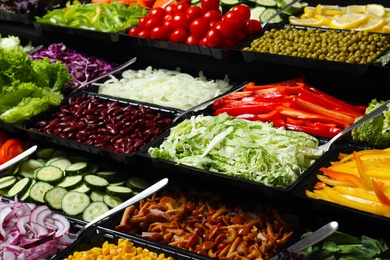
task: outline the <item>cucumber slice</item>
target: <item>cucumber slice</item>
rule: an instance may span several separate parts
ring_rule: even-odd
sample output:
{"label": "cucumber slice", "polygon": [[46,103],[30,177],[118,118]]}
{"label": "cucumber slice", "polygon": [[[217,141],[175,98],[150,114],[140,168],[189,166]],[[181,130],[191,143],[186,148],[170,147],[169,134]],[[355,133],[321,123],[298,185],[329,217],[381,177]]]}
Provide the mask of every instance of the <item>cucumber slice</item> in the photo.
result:
{"label": "cucumber slice", "polygon": [[59,157],[65,157],[67,158],[69,154],[67,151],[60,149],[54,149],[52,153],[51,152],[51,156],[52,158]]}
{"label": "cucumber slice", "polygon": [[34,173],[36,170],[45,166],[46,165],[39,160],[35,159],[27,159],[20,164],[19,170],[19,174],[24,177],[27,177],[34,178]]}
{"label": "cucumber slice", "polygon": [[236,5],[240,4],[241,2],[238,0],[221,0],[220,2],[221,4],[223,14],[224,13],[225,13],[230,10],[230,9]]}
{"label": "cucumber slice", "polygon": [[107,195],[103,192],[105,191],[96,190],[92,190],[94,191],[91,191],[90,195],[89,195],[91,200],[94,202],[97,201],[101,201],[102,203],[104,195]]}
{"label": "cucumber slice", "polygon": [[261,6],[268,7],[275,7],[277,6],[277,2],[274,0],[256,0],[256,3]]}
{"label": "cucumber slice", "polygon": [[66,158],[61,158],[63,159],[59,159],[54,161],[50,163],[46,163],[46,165],[55,166],[63,170],[63,171],[71,165],[72,165],[71,161],[70,160]]}
{"label": "cucumber slice", "polygon": [[119,172],[115,171],[98,171],[100,172],[96,172],[96,175],[105,179],[110,182],[117,181],[120,179],[121,175]]}
{"label": "cucumber slice", "polygon": [[44,195],[44,200],[48,205],[49,207],[53,209],[60,210],[62,209],[62,199],[68,192],[65,188],[57,186],[55,186],[47,191]]}
{"label": "cucumber slice", "polygon": [[76,216],[82,213],[90,203],[90,199],[88,195],[84,193],[75,191],[70,191],[66,193],[62,199],[62,210],[67,214],[71,216]]}
{"label": "cucumber slice", "polygon": [[44,194],[49,190],[54,187],[54,186],[47,182],[42,181],[38,181],[32,185],[30,189],[29,194],[30,198],[36,202],[40,203],[44,203]]}
{"label": "cucumber slice", "polygon": [[106,191],[107,195],[113,196],[115,197],[119,197],[122,199],[126,199],[132,196],[132,189],[124,186],[112,185],[110,185],[106,187]]}
{"label": "cucumber slice", "polygon": [[64,177],[64,171],[60,168],[56,166],[52,165],[48,165],[38,169],[35,172],[35,178],[40,181],[44,181],[50,183],[50,184],[54,184],[60,182]]}
{"label": "cucumber slice", "polygon": [[123,204],[123,199],[119,198],[121,197],[116,197],[105,194],[103,197],[103,202],[109,206],[111,208],[113,208],[121,204],[122,202]]}
{"label": "cucumber slice", "polygon": [[36,180],[34,179],[32,179],[32,181],[28,188],[26,192],[25,192],[20,196],[20,200],[25,202],[25,201],[29,200],[30,196],[29,195],[30,190],[32,186],[32,185],[36,183]]}
{"label": "cucumber slice", "polygon": [[0,178],[0,190],[8,189],[14,185],[17,181],[17,178],[14,176],[7,176]]}
{"label": "cucumber slice", "polygon": [[13,197],[17,195],[23,194],[27,191],[30,186],[32,182],[32,179],[28,177],[24,177],[18,181],[8,190],[7,195],[9,197]]}
{"label": "cucumber slice", "polygon": [[37,151],[35,153],[36,157],[41,159],[45,159],[45,160],[50,158],[52,154],[52,153],[54,150],[54,148],[39,148],[41,149],[37,149]]}
{"label": "cucumber slice", "polygon": [[101,177],[94,175],[85,175],[84,178],[84,182],[86,185],[92,189],[100,190],[104,190],[109,184],[109,182],[105,179]]}
{"label": "cucumber slice", "polygon": [[81,185],[71,190],[71,191],[75,191],[83,193],[88,194],[92,191],[91,188],[86,185],[84,184],[86,183],[82,183]]}
{"label": "cucumber slice", "polygon": [[60,157],[53,157],[47,160],[45,164],[45,165],[49,165],[53,163],[55,161],[61,159],[67,159],[67,158],[63,156],[58,156]]}
{"label": "cucumber slice", "polygon": [[56,185],[62,187],[68,190],[71,190],[79,186],[83,183],[83,177],[80,175],[76,175],[74,176],[67,176],[64,178],[63,178],[61,182]]}
{"label": "cucumber slice", "polygon": [[89,222],[100,216],[109,210],[109,207],[103,202],[97,201],[91,203],[84,209],[83,214],[83,220]]}
{"label": "cucumber slice", "polygon": [[261,6],[257,6],[253,8],[252,8],[250,12],[251,13],[250,18],[251,19],[257,20],[260,21],[260,16],[266,9],[265,7]]}
{"label": "cucumber slice", "polygon": [[[267,8],[260,16],[260,22],[265,22],[273,15],[277,12],[277,10],[273,8]],[[283,19],[282,18],[280,15],[278,15],[270,21],[268,22],[271,23],[277,23],[282,22]]]}
{"label": "cucumber slice", "polygon": [[129,177],[126,183],[126,186],[135,191],[141,191],[149,187],[151,185],[143,179],[138,177],[132,176],[133,177]]}
{"label": "cucumber slice", "polygon": [[88,168],[88,163],[83,161],[79,161],[81,162],[76,162],[72,164],[65,168],[65,175],[69,175],[70,176],[75,175],[82,174],[86,172]]}

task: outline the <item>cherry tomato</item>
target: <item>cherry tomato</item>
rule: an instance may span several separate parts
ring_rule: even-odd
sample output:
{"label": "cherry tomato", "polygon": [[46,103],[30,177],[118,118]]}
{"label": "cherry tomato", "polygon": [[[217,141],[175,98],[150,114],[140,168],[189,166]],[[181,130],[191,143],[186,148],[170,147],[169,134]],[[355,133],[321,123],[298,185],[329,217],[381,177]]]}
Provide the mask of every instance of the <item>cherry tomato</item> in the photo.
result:
{"label": "cherry tomato", "polygon": [[221,44],[221,48],[230,48],[234,46],[234,45],[233,41],[228,39],[224,39]]}
{"label": "cherry tomato", "polygon": [[165,7],[166,14],[169,14],[174,15],[176,11],[176,4],[169,4],[169,5]]}
{"label": "cherry tomato", "polygon": [[146,29],[146,22],[150,19],[146,16],[142,17],[141,17],[138,22],[138,26],[141,30]]}
{"label": "cherry tomato", "polygon": [[138,33],[138,37],[146,38],[150,38],[150,31],[145,29],[143,29]]}
{"label": "cherry tomato", "polygon": [[221,20],[216,23],[214,27],[215,28],[219,31],[224,39],[228,40],[232,39],[235,35],[235,29],[233,25],[226,21]]}
{"label": "cherry tomato", "polygon": [[203,12],[200,6],[192,6],[188,8],[186,12],[188,19],[191,21],[195,20],[197,18],[201,18],[203,16]]}
{"label": "cherry tomato", "polygon": [[205,12],[204,11],[203,18],[206,19],[208,21],[217,21],[221,20],[221,12],[218,8],[218,10],[209,10]]}
{"label": "cherry tomato", "polygon": [[178,13],[174,15],[172,20],[171,23],[172,28],[175,29],[181,28],[185,30],[188,30],[190,24],[186,14],[184,13]]}
{"label": "cherry tomato", "polygon": [[128,35],[131,36],[138,36],[138,33],[142,30],[138,27],[131,27],[128,32]]}
{"label": "cherry tomato", "polygon": [[209,47],[207,43],[207,39],[208,38],[204,37],[199,41],[198,45],[201,46],[205,47]]}
{"label": "cherry tomato", "polygon": [[245,33],[241,31],[238,31],[233,39],[233,42],[236,43],[237,43],[243,40],[247,37]]}
{"label": "cherry tomato", "polygon": [[209,28],[209,23],[205,19],[199,18],[198,18],[191,22],[190,27],[190,33],[195,36],[199,39],[203,38],[206,34],[210,27]]}
{"label": "cherry tomato", "polygon": [[162,21],[163,20],[165,15],[166,15],[166,12],[164,8],[160,7],[156,7],[154,8],[153,8],[149,11],[148,16],[150,18],[155,18]]}
{"label": "cherry tomato", "polygon": [[180,28],[175,30],[170,34],[170,41],[177,43],[185,43],[187,39],[188,36],[186,31],[184,29]]}
{"label": "cherry tomato", "polygon": [[261,31],[262,28],[261,23],[257,20],[253,19],[249,19],[244,22],[243,28],[243,32],[248,36],[252,35]]}
{"label": "cherry tomato", "polygon": [[168,30],[165,26],[161,25],[159,25],[150,30],[150,38],[156,40],[168,40],[169,38],[169,34]]}
{"label": "cherry tomato", "polygon": [[206,40],[209,47],[214,48],[218,47],[222,42],[223,40],[223,38],[220,32],[216,28],[212,28],[207,32],[206,36]]}
{"label": "cherry tomato", "polygon": [[243,4],[240,4],[236,5],[230,10],[237,11],[243,16],[244,20],[246,20],[250,19],[251,11],[250,13],[250,8],[247,6]]}
{"label": "cherry tomato", "polygon": [[14,138],[10,138],[12,139],[8,139],[1,147],[0,156],[0,162],[1,164],[9,160],[23,152],[24,148],[24,145],[22,141],[18,139]]}
{"label": "cherry tomato", "polygon": [[182,3],[178,3],[175,10],[175,13],[186,13],[187,9],[191,7],[191,4],[187,2],[180,2]]}
{"label": "cherry tomato", "polygon": [[201,6],[203,10],[203,11],[214,10],[219,10],[220,5],[220,1],[218,0],[201,0]]}
{"label": "cherry tomato", "polygon": [[222,20],[226,21],[230,23],[234,26],[235,30],[237,31],[241,30],[241,29],[243,25],[245,20],[244,19],[242,15],[237,11],[230,10],[222,16]]}
{"label": "cherry tomato", "polygon": [[189,35],[186,40],[186,44],[193,45],[198,45],[199,41],[199,40],[196,36],[192,35]]}
{"label": "cherry tomato", "polygon": [[146,22],[145,25],[145,29],[150,30],[151,30],[156,27],[163,24],[162,20],[157,19],[152,17],[153,18],[149,18]]}

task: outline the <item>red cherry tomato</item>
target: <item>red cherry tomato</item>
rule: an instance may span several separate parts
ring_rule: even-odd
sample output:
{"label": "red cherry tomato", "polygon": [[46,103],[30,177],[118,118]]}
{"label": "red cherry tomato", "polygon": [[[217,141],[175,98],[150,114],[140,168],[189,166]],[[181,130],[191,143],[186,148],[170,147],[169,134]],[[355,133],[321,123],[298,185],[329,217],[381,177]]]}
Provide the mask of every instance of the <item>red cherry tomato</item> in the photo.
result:
{"label": "red cherry tomato", "polygon": [[207,38],[205,37],[201,39],[198,44],[199,46],[208,47],[209,47],[207,43]]}
{"label": "red cherry tomato", "polygon": [[187,39],[188,36],[186,31],[183,29],[180,28],[175,30],[170,34],[170,41],[177,43],[185,43]]}
{"label": "red cherry tomato", "polygon": [[156,7],[154,8],[153,8],[149,11],[148,16],[150,18],[155,18],[162,21],[163,20],[165,15],[166,15],[166,12],[164,8],[160,7]]}
{"label": "red cherry tomato", "polygon": [[246,20],[250,19],[251,11],[250,13],[250,8],[247,6],[243,4],[240,4],[236,5],[230,10],[237,11],[243,16],[244,20]]}
{"label": "red cherry tomato", "polygon": [[241,30],[241,29],[243,25],[245,20],[244,19],[242,15],[237,11],[230,10],[232,11],[229,11],[222,16],[222,20],[226,21],[230,23],[234,26],[235,30],[237,31]]}
{"label": "red cherry tomato", "polygon": [[209,47],[214,48],[219,47],[223,40],[223,38],[220,32],[215,28],[212,28],[207,32],[206,36],[206,40]]}
{"label": "red cherry tomato", "polygon": [[0,152],[0,162],[1,164],[8,161],[9,160],[23,152],[24,148],[24,144],[21,140],[14,138],[10,138],[12,139],[8,139],[4,144],[2,144]]}
{"label": "red cherry tomato", "polygon": [[218,8],[218,10],[209,10],[205,12],[204,11],[203,18],[206,19],[208,21],[217,21],[221,20],[221,12]]}
{"label": "red cherry tomato", "polygon": [[199,6],[192,6],[188,8],[186,12],[188,19],[191,21],[195,20],[197,18],[201,18],[203,15],[203,11],[201,7]]}
{"label": "red cherry tomato", "polygon": [[230,48],[234,46],[234,44],[232,40],[224,39],[221,44],[221,48]]}
{"label": "red cherry tomato", "polygon": [[140,28],[135,26],[136,27],[131,27],[128,32],[128,35],[131,36],[138,36],[138,34],[141,30]]}
{"label": "red cherry tomato", "polygon": [[189,35],[186,40],[186,44],[193,45],[198,45],[199,41],[199,40],[196,36],[192,35]]}
{"label": "red cherry tomato", "polygon": [[237,43],[243,40],[247,37],[245,33],[241,31],[238,31],[233,39],[233,42],[236,43]]}
{"label": "red cherry tomato", "polygon": [[204,19],[200,18],[196,18],[190,25],[190,33],[195,36],[199,39],[203,38],[206,34],[210,27],[209,26],[209,22]]}
{"label": "red cherry tomato", "polygon": [[219,10],[220,5],[220,1],[218,0],[201,0],[201,6],[203,10],[203,11],[214,10]]}
{"label": "red cherry tomato", "polygon": [[171,23],[172,28],[175,29],[181,28],[185,30],[188,30],[190,24],[186,14],[184,13],[178,13],[174,15],[172,20]]}
{"label": "red cherry tomato", "polygon": [[262,27],[260,21],[253,19],[249,19],[244,22],[243,28],[243,32],[248,36],[255,34],[261,31]]}
{"label": "red cherry tomato", "polygon": [[175,10],[175,13],[186,13],[187,9],[191,7],[191,4],[188,2],[180,2],[182,3],[178,3]]}
{"label": "red cherry tomato", "polygon": [[166,14],[169,14],[174,15],[176,11],[176,4],[169,4],[169,5],[165,7]]}
{"label": "red cherry tomato", "polygon": [[149,18],[146,22],[145,25],[145,29],[150,30],[151,30],[156,27],[163,24],[162,20],[160,20],[156,18],[152,17],[153,18]]}
{"label": "red cherry tomato", "polygon": [[218,21],[214,26],[221,34],[223,38],[224,39],[228,40],[232,39],[235,35],[235,29],[233,25],[226,21],[220,20],[222,21]]}
{"label": "red cherry tomato", "polygon": [[169,35],[168,30],[165,26],[161,25],[159,25],[150,30],[150,38],[156,40],[167,40],[169,39]]}
{"label": "red cherry tomato", "polygon": [[146,22],[150,19],[146,16],[142,17],[141,17],[138,22],[138,26],[141,30],[146,29]]}
{"label": "red cherry tomato", "polygon": [[145,38],[150,38],[150,31],[145,29],[141,30],[138,34],[138,37]]}

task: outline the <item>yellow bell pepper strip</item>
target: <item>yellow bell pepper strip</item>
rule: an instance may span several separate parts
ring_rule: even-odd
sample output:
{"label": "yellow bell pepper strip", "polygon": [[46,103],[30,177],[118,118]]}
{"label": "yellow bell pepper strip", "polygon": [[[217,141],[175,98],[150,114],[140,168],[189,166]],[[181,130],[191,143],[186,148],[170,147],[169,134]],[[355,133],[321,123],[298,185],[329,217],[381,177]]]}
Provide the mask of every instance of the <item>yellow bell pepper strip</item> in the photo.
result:
{"label": "yellow bell pepper strip", "polygon": [[365,183],[357,176],[353,174],[343,172],[339,172],[325,167],[321,167],[320,170],[321,171],[327,176],[333,179],[341,181],[348,181],[354,184],[356,187],[361,188],[367,190],[369,190],[369,188],[366,183]]}
{"label": "yellow bell pepper strip", "polygon": [[[351,187],[355,185],[352,182],[348,181],[343,181],[332,179],[326,176],[327,175],[317,174],[317,179],[318,179],[323,183],[324,183],[329,186],[338,186]],[[313,188],[317,189],[316,187]]]}
{"label": "yellow bell pepper strip", "polygon": [[380,202],[388,206],[390,206],[390,200],[388,196],[383,192],[380,186],[374,177],[372,180],[372,183],[373,189],[376,195]]}
{"label": "yellow bell pepper strip", "polygon": [[329,187],[324,187],[322,190],[325,192],[331,202],[344,206],[355,209],[386,217],[390,217],[390,206],[384,205],[384,204],[351,196],[340,193]]}
{"label": "yellow bell pepper strip", "polygon": [[353,151],[353,155],[356,162],[357,167],[359,175],[361,179],[370,189],[371,190],[373,190],[373,186],[372,182],[370,178],[366,173],[361,160],[359,156],[356,151]]}

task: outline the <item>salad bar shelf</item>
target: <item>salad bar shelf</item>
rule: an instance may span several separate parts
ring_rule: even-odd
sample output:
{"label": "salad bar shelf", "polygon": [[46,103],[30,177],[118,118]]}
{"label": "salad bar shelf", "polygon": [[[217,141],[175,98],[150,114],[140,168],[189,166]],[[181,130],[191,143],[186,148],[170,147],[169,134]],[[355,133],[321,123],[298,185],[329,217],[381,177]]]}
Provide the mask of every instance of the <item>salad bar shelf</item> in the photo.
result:
{"label": "salad bar shelf", "polygon": [[[65,90],[61,104],[18,124],[0,121],[0,128],[29,144],[38,144],[39,150],[20,163],[2,172],[0,177],[11,176],[9,180],[0,179],[1,193],[9,200],[13,190],[4,182],[19,181],[27,177],[33,179],[30,188],[38,182],[48,190],[61,184],[64,194],[75,189],[90,200],[89,205],[96,202],[108,209],[143,190],[156,180],[168,178],[169,184],[151,197],[113,215],[84,232],[73,244],[53,255],[51,259],[78,259],[82,252],[95,248],[116,250],[121,247],[132,250],[129,254],[138,254],[155,259],[246,259],[243,255],[268,259],[277,254],[289,253],[285,249],[304,236],[331,221],[339,222],[339,230],[326,241],[344,248],[346,254],[358,254],[352,245],[368,247],[373,244],[372,256],[380,255],[379,259],[390,258],[390,238],[387,231],[390,226],[390,203],[385,193],[389,194],[389,177],[377,171],[373,183],[367,182],[363,171],[359,182],[338,173],[339,178],[346,178],[364,190],[352,189],[344,179],[331,179],[324,168],[329,167],[336,161],[347,157],[364,158],[364,152],[375,154],[371,147],[356,144],[347,138],[336,143],[330,150],[323,153],[311,148],[327,141],[329,137],[295,135],[300,141],[262,137],[259,130],[269,126],[253,123],[243,124],[240,118],[214,115],[212,101],[197,111],[176,108],[99,93],[101,86],[124,79],[123,70],[92,84]],[[184,73],[198,79],[226,83],[218,95],[234,90],[236,102],[250,91],[243,88],[249,83],[260,93],[262,87],[302,79],[319,92],[362,109],[373,100],[389,100],[390,65],[377,63],[353,64],[311,59],[242,51],[242,45],[226,49],[212,48],[167,42],[130,36],[125,31],[104,34],[92,31],[88,34],[49,25],[15,21],[8,17],[0,20],[0,37],[15,36],[20,38],[22,45],[30,44],[37,49],[60,43],[69,48],[109,61],[115,68],[135,57],[135,61],[127,69],[160,73]],[[288,157],[297,153],[298,162],[288,162],[298,169],[299,174],[289,172],[291,180],[288,184],[278,181],[279,175],[263,179],[251,176],[253,172],[237,170],[236,175],[224,175],[226,165],[218,160],[232,161],[241,156],[241,146],[250,150],[255,142],[252,138],[280,144],[280,152],[273,153],[274,146],[262,146],[267,168],[281,158],[286,162]],[[376,211],[353,209],[347,204],[334,204],[324,191],[335,192],[327,189],[316,192],[321,179],[321,185],[340,184],[339,191],[351,192],[345,198],[357,195],[375,200]],[[88,214],[82,211],[73,215],[59,207],[53,212],[67,217],[72,233],[87,223],[83,217]],[[47,180],[47,176],[38,176],[37,170],[55,164],[55,159],[62,159],[67,164],[55,166],[63,170],[64,175],[55,180]],[[183,128],[183,121],[196,118],[204,124],[199,132],[191,131],[195,121]],[[23,190],[24,200],[44,204],[49,202],[44,197],[32,198],[28,190]],[[174,141],[175,147],[166,145],[166,139],[186,132],[181,138],[183,143]],[[247,135],[239,142],[221,142],[222,138],[243,134]],[[316,247],[317,253],[307,259],[320,259],[328,257],[322,248]],[[337,5],[339,1],[328,0],[319,2],[312,0],[307,3],[313,6],[320,4]],[[67,182],[88,175],[97,177],[91,181],[78,180],[77,185]],[[340,106],[339,111],[343,116],[356,118],[362,114],[342,111]],[[389,148],[385,147],[378,162],[386,161]],[[208,115],[218,121],[213,129],[207,119]],[[195,158],[179,156],[196,150]],[[217,153],[210,153],[214,147],[220,148]],[[291,87],[303,87],[302,81]],[[246,154],[249,159],[258,150]],[[364,0],[359,0],[355,4],[367,4]],[[202,136],[213,139],[209,144]],[[304,150],[296,152],[303,142]],[[358,172],[359,166],[348,166]],[[257,99],[247,96],[242,100]],[[191,96],[198,95],[194,89]]]}

